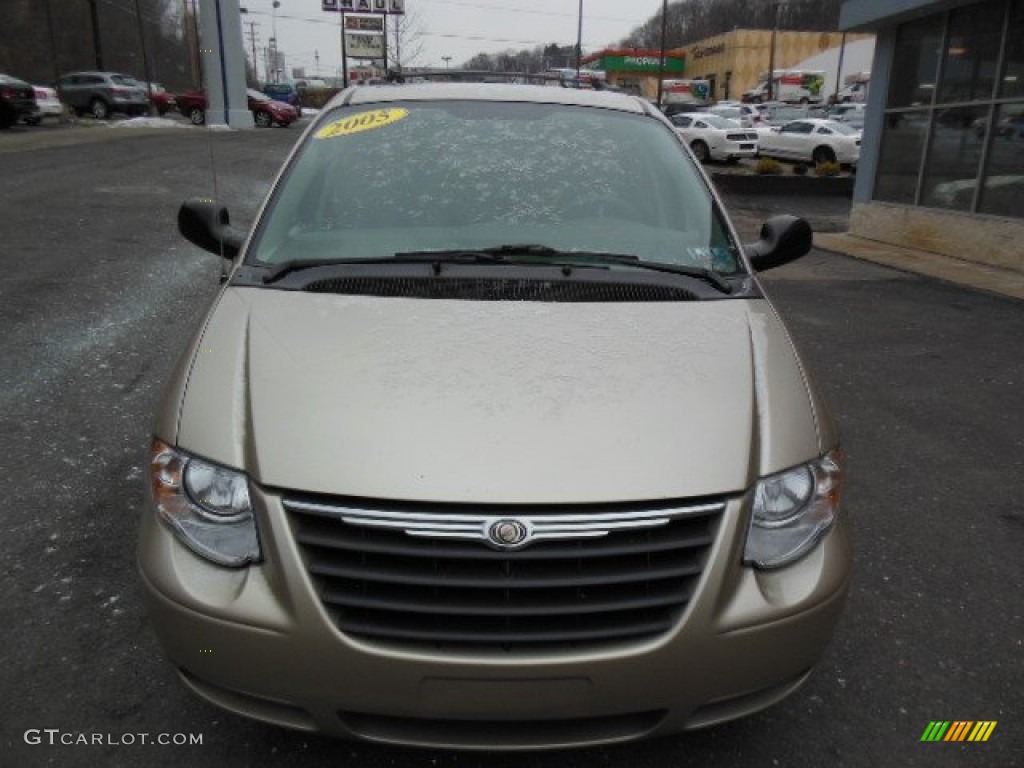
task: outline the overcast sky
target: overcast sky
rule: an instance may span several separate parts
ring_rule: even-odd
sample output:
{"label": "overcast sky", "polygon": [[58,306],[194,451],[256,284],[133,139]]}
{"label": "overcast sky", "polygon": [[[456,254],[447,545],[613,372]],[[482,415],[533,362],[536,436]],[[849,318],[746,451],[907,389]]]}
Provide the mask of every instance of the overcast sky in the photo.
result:
{"label": "overcast sky", "polygon": [[[460,64],[476,53],[526,48],[554,42],[571,46],[576,42],[578,0],[406,0],[407,12],[415,16],[421,28],[422,54],[414,65],[440,68],[444,66],[442,57],[451,56],[451,67]],[[307,76],[315,76],[317,51],[321,75],[333,75],[340,66],[340,45],[337,14],[322,12],[320,0],[280,0],[276,23],[279,48],[284,52],[288,69],[299,66],[306,67]],[[660,9],[662,0],[583,0],[583,46],[585,54],[618,41]],[[273,35],[272,0],[240,0],[241,6],[249,11],[242,22],[257,22],[257,48],[264,46]],[[251,50],[246,26],[246,51]]]}

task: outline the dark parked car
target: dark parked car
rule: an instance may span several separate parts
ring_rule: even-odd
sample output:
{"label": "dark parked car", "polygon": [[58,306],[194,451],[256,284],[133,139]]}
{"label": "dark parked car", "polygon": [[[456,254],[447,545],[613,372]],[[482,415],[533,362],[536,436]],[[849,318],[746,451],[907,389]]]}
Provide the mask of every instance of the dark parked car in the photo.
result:
{"label": "dark parked car", "polygon": [[30,120],[36,116],[38,110],[32,85],[4,74],[0,73],[0,129],[6,129],[23,119]]}
{"label": "dark parked car", "polygon": [[145,85],[127,75],[107,72],[79,72],[62,76],[58,82],[58,91],[60,98],[74,114],[90,113],[94,117],[101,120],[109,118],[112,113],[119,112],[132,116],[146,114],[148,110],[148,96]]}
{"label": "dark parked car", "polygon": [[297,108],[300,106],[300,97],[296,86],[290,83],[268,83],[263,86],[262,91],[274,100],[288,104]]}
{"label": "dark parked car", "polygon": [[[275,124],[285,127],[296,121],[299,116],[298,110],[284,103],[275,101],[265,94],[248,88],[247,93],[248,108],[252,111],[255,124],[260,127],[270,127]],[[199,90],[177,95],[176,99],[179,111],[195,125],[204,125],[206,121],[207,100],[205,90]]]}

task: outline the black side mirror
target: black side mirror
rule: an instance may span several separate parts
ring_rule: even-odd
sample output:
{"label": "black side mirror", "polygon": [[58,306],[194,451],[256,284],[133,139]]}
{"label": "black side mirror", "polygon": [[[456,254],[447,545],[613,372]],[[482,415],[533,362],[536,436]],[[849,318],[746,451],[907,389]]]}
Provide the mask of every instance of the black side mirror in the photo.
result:
{"label": "black side mirror", "polygon": [[760,272],[778,267],[802,257],[810,251],[813,243],[813,233],[810,225],[804,219],[790,215],[779,215],[768,219],[762,226],[759,241],[745,246],[745,250],[755,271]]}
{"label": "black side mirror", "polygon": [[189,241],[205,250],[231,260],[237,256],[245,239],[245,235],[231,229],[228,211],[224,206],[205,198],[191,198],[182,203],[177,218],[179,232]]}

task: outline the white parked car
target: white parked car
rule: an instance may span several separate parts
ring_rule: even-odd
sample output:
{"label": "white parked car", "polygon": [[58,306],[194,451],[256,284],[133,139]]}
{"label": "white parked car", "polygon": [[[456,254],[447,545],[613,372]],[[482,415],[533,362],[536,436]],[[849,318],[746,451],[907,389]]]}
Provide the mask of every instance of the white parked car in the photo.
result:
{"label": "white parked car", "polygon": [[759,150],[761,155],[783,159],[817,163],[836,162],[842,165],[855,165],[859,159],[861,143],[861,132],[844,123],[820,118],[808,118],[791,121],[779,127],[759,132]]}
{"label": "white parked car", "polygon": [[44,86],[32,85],[38,110],[37,113],[25,119],[25,122],[31,125],[38,125],[44,117],[51,116],[59,117],[63,112],[63,106],[59,99],[55,89]]}
{"label": "white parked car", "polygon": [[758,104],[737,104],[720,102],[709,110],[712,114],[738,121],[743,128],[756,128],[764,123],[767,109],[766,105]]}
{"label": "white parked car", "polygon": [[684,113],[672,116],[670,120],[677,131],[692,149],[697,159],[703,163],[711,159],[732,162],[744,157],[756,157],[758,150],[758,137],[756,132],[750,129],[744,129],[739,122],[711,113]]}
{"label": "white parked car", "polygon": [[866,111],[866,106],[861,103],[844,103],[833,106],[829,111],[827,115],[828,119],[844,123],[858,130],[863,131]]}

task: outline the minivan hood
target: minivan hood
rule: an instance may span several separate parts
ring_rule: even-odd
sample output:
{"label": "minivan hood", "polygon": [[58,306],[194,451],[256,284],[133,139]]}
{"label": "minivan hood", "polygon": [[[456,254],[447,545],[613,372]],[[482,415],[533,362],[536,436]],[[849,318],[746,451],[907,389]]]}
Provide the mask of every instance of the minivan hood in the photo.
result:
{"label": "minivan hood", "polygon": [[348,496],[446,502],[509,503],[583,503],[691,497],[743,491],[756,477],[812,459],[820,450],[814,411],[801,368],[781,324],[765,300],[641,303],[483,302],[365,297],[228,287],[203,330],[181,402],[177,445],[207,459],[243,469],[267,487]]}

